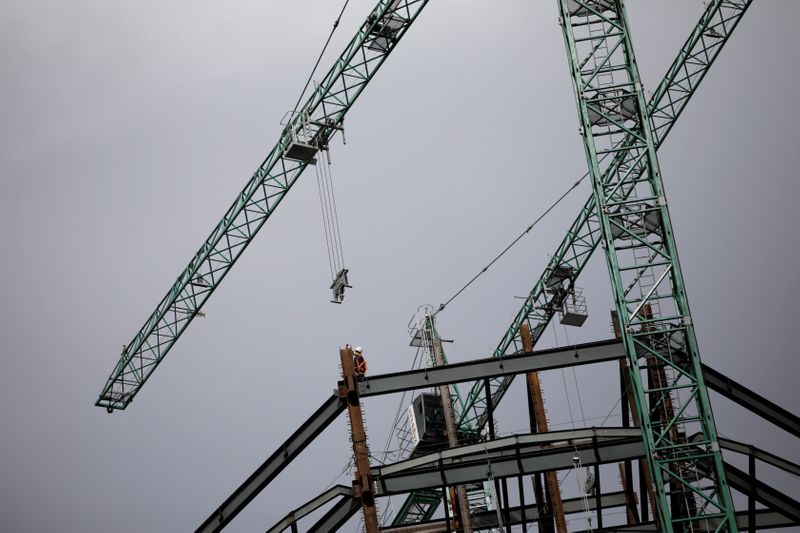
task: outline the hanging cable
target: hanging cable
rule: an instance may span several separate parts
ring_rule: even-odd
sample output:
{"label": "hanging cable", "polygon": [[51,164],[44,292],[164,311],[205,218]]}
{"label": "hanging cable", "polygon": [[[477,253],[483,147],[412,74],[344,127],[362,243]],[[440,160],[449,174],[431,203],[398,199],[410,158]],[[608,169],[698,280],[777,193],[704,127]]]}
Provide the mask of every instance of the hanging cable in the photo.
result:
{"label": "hanging cable", "polygon": [[331,169],[331,162],[329,153],[326,150],[325,159],[323,163],[323,171],[327,176],[327,182],[329,195],[330,207],[331,221],[333,229],[333,243],[338,254],[339,263],[337,272],[343,268],[345,264],[341,236],[341,232],[339,222]]}
{"label": "hanging cable", "polygon": [[[571,429],[575,430],[575,420],[573,414],[570,397],[567,384],[565,372],[562,367],[561,372],[564,392],[567,402],[570,420]],[[557,330],[554,326],[553,333],[555,341],[555,346],[557,349],[560,345],[557,333]]]}
{"label": "hanging cable", "polygon": [[292,111],[291,115],[293,118],[307,89],[310,84],[317,69],[338,26],[346,8],[349,3],[349,0],[345,0],[345,1],[341,10],[334,22],[330,33],[316,61],[314,66]]}
{"label": "hanging cable", "polygon": [[329,265],[331,277],[334,278],[336,272],[333,259],[333,252],[330,240],[330,231],[328,220],[325,196],[323,192],[323,178],[318,164],[315,168],[316,173],[322,218]]}
{"label": "hanging cable", "polygon": [[[432,315],[434,316],[444,309],[448,305],[466,289],[514,246],[559,204],[589,176],[589,172],[587,172],[574,183],[552,204],[488,264],[482,269],[458,291],[445,302],[439,305],[439,308],[434,311]],[[599,163],[603,163],[607,158],[611,157],[613,152],[609,152],[599,157]]]}
{"label": "hanging cable", "polygon": [[340,304],[344,300],[345,289],[351,287],[348,280],[348,270],[345,266],[343,249],[331,168],[331,161],[328,149],[326,147],[320,152],[319,159],[314,162],[318,179],[318,189],[323,219],[323,224],[328,252],[332,283],[330,287],[333,292],[333,298],[330,302]]}
{"label": "hanging cable", "polygon": [[573,464],[580,495],[583,505],[586,517],[589,533],[593,532],[592,525],[592,516],[587,493],[587,485],[586,480],[583,479],[582,472],[583,465],[579,454],[576,447],[576,454],[573,458]]}
{"label": "hanging cable", "polygon": [[[586,422],[586,418],[583,406],[581,391],[580,386],[578,382],[577,374],[574,365],[571,369],[572,371],[574,383],[575,383],[579,406],[581,419],[584,426]],[[566,326],[563,326],[567,346],[570,346],[570,341],[567,328]]]}
{"label": "hanging cable", "polygon": [[440,312],[471,285],[475,281],[501,258],[527,234],[546,216],[568,196],[571,192],[577,188],[580,184],[590,174],[586,173],[574,183],[554,202],[494,258],[461,288],[446,301],[440,304],[433,314],[434,316]]}
{"label": "hanging cable", "polygon": [[339,304],[343,301],[346,288],[350,288],[348,277],[348,270],[345,266],[341,234],[332,175],[330,154],[327,148],[321,151],[319,157],[315,162],[318,182],[318,189],[323,220],[323,224],[332,282],[330,287],[333,292],[333,298],[330,302]]}

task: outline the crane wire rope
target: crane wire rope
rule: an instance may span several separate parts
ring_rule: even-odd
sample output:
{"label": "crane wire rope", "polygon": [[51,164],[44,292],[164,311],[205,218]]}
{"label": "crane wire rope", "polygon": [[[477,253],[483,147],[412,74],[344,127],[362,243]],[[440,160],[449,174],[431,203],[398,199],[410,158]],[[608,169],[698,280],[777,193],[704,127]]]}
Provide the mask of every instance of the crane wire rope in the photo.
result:
{"label": "crane wire rope", "polygon": [[330,235],[331,231],[329,228],[327,203],[323,191],[323,183],[324,179],[322,176],[319,164],[315,168],[317,177],[317,181],[321,211],[322,215],[325,240],[331,277],[335,277],[335,272],[336,272],[333,260],[333,253]]}
{"label": "crane wire rope", "polygon": [[321,160],[315,167],[317,175],[318,189],[323,220],[323,227],[325,235],[331,278],[335,280],[338,274],[344,267],[344,257],[334,191],[331,171],[329,154],[324,153],[320,156]]}
{"label": "crane wire rope", "polygon": [[[316,168],[317,177],[326,243],[331,278],[336,281],[337,273],[343,269],[344,261],[338,219],[330,169],[330,157],[327,153],[322,156],[323,160],[327,155],[327,170],[324,159]],[[306,93],[339,25],[350,0],[345,0],[333,24],[330,32],[324,44],[293,108],[290,115],[289,124],[293,121],[302,100]]]}
{"label": "crane wire rope", "polygon": [[338,216],[338,213],[332,178],[330,153],[327,150],[325,156],[327,164],[323,163],[323,172],[327,174],[328,187],[330,195],[331,212],[335,230],[334,236],[337,242],[335,242],[339,256],[340,261],[339,270],[343,268],[345,262],[341,237],[341,233]]}
{"label": "crane wire rope", "polygon": [[482,275],[499,260],[526,235],[543,219],[554,209],[589,176],[588,171],[576,181],[523,231],[514,239],[496,256],[461,288],[451,296],[448,300],[441,304],[431,315],[434,316],[444,309],[478,279]]}
{"label": "crane wire rope", "polygon": [[[578,401],[579,408],[581,416],[581,420],[584,425],[586,424],[586,418],[582,400],[581,389],[578,380],[577,374],[574,366],[570,369],[572,370],[573,378],[575,384]],[[567,347],[571,344],[569,339],[568,330],[566,325],[563,325],[564,333]],[[562,372],[564,370],[562,367]]]}
{"label": "crane wire rope", "polygon": [[297,101],[292,110],[291,116],[293,118],[302,100],[325,53],[337,28],[350,0],[345,0],[343,6],[333,24],[333,26],[309,76]]}

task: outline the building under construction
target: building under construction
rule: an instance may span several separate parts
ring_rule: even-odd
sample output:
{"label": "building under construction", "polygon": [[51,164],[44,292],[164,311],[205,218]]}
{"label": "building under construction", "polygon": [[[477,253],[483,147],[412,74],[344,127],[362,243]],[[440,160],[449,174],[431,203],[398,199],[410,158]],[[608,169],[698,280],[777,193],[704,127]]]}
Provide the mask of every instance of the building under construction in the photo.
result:
{"label": "building under construction", "polygon": [[[701,361],[658,156],[659,149],[752,4],[752,0],[710,0],[659,85],[648,95],[641,82],[624,0],[556,0],[584,154],[588,172],[582,179],[565,181],[568,195],[581,183],[589,183],[592,191],[542,270],[494,352],[470,361],[449,364],[435,319],[457,295],[439,306],[422,306],[409,324],[409,345],[418,351],[416,368],[387,374],[357,371],[351,346],[339,347],[340,376],[330,376],[335,391],[271,456],[197,527],[199,532],[221,531],[340,415],[347,417],[352,445],[352,481],[317,493],[309,486],[309,501],[291,510],[268,531],[336,531],[356,517],[366,532],[503,531],[694,531],[726,532],[800,526],[798,494],[786,494],[760,479],[761,468],[775,469],[800,477],[795,457],[784,458],[744,442],[721,437],[712,412],[709,389],[796,438],[800,437],[800,417]],[[139,332],[126,346],[95,404],[110,411],[126,409],[222,280],[304,171],[311,165],[317,174],[330,263],[332,303],[343,304],[352,279],[344,260],[330,169],[331,140],[344,136],[344,117],[385,62],[428,6],[428,0],[379,0],[329,71],[311,86],[307,100],[286,115],[279,140]],[[604,387],[613,410],[596,424],[565,429],[550,427],[541,374],[592,365],[614,366],[617,378]],[[551,322],[579,329],[588,317],[588,306],[578,281],[594,251],[605,257],[613,301],[592,303],[608,309],[609,337],[592,342],[539,350],[540,340]],[[375,395],[403,394],[387,451],[371,450],[363,408]],[[525,431],[499,432],[495,412],[517,376],[524,384],[527,417],[514,426]],[[748,469],[733,466],[731,456],[744,456]],[[502,253],[468,283],[466,288],[506,252]]]}

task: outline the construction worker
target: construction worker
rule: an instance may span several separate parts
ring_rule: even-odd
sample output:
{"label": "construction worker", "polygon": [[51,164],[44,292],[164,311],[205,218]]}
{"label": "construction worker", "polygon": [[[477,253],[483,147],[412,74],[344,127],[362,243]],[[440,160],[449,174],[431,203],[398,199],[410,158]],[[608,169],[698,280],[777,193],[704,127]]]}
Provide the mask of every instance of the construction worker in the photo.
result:
{"label": "construction worker", "polygon": [[356,374],[359,381],[364,379],[364,377],[367,371],[367,364],[365,359],[362,354],[362,348],[357,346],[354,350],[354,362]]}

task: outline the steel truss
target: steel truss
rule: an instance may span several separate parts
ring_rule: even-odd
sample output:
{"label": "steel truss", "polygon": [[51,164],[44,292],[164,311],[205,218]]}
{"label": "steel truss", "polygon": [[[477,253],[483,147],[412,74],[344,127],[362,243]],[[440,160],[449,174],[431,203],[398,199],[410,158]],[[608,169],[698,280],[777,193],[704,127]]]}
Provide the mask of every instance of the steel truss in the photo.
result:
{"label": "steel truss", "polygon": [[[656,143],[634,54],[623,0],[559,0],[559,9],[589,171],[600,224],[600,230],[628,360],[628,367],[655,495],[658,525],[666,532],[690,530],[704,526],[709,520],[720,521],[718,531],[738,531],[725,475],[714,420],[702,375],[697,345],[656,152]],[[697,472],[699,462],[708,461],[712,464],[704,481]],[[686,436],[698,431],[703,439],[690,443]]]}
{"label": "steel truss", "polygon": [[341,129],[346,114],[426,5],[429,0],[380,0],[337,60],[300,110],[291,117],[279,140],[209,236],[140,330],[123,351],[118,362],[101,392],[96,404],[109,410],[125,409],[192,320],[199,314],[202,307],[308,165],[314,163],[314,153],[327,147],[329,139]]}

